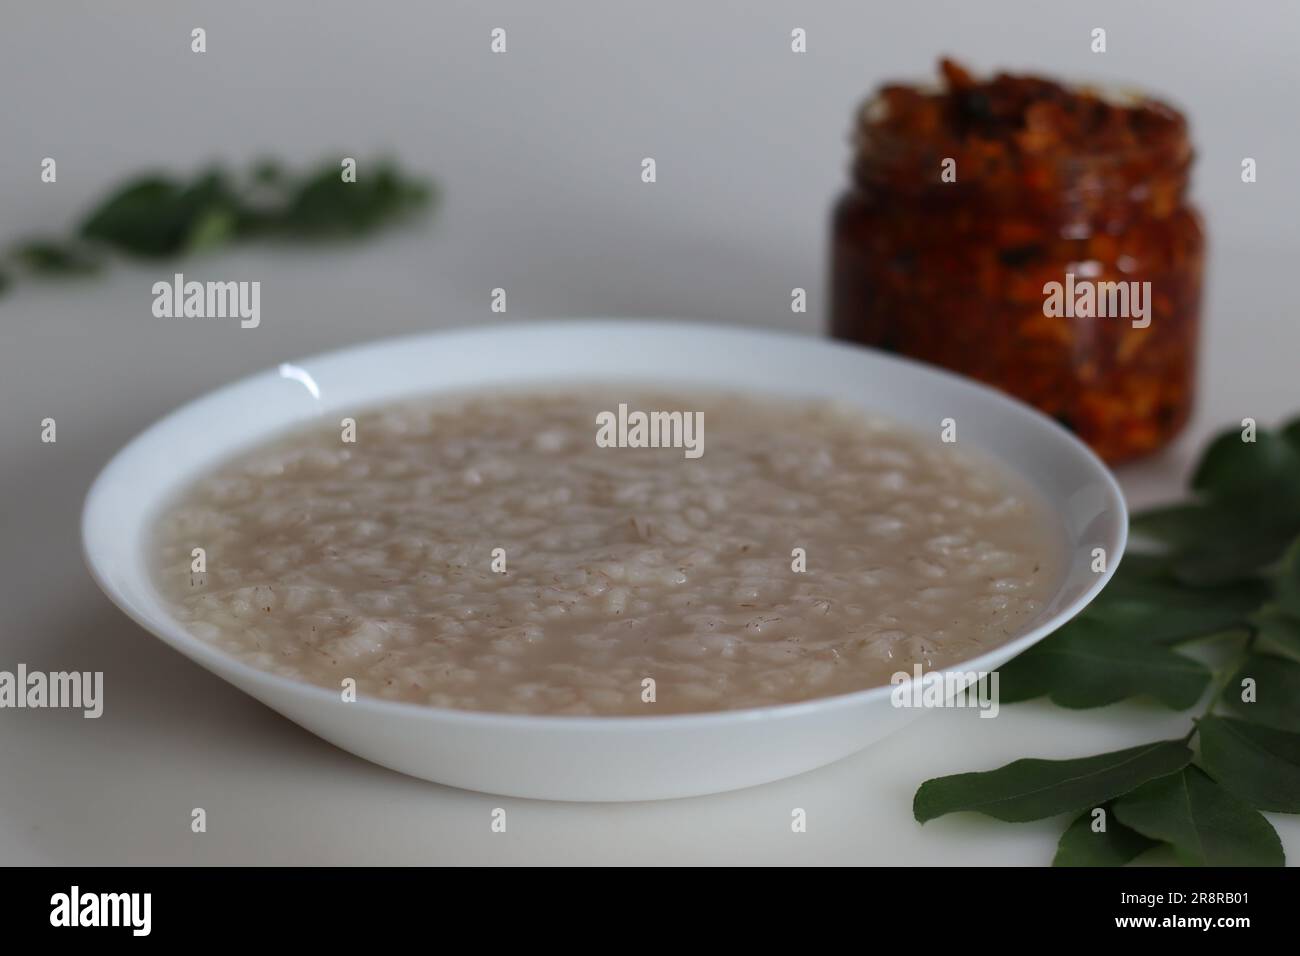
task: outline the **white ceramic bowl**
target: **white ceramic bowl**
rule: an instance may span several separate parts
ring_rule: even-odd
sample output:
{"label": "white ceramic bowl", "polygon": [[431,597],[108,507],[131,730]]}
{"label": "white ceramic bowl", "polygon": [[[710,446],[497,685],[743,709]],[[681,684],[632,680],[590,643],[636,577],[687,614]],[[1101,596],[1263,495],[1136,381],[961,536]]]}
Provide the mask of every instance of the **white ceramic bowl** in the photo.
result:
{"label": "white ceramic bowl", "polygon": [[217,390],[170,414],[130,442],[102,471],[86,497],[82,526],[85,561],[102,589],[126,613],[173,648],[317,735],[358,756],[414,776],[463,788],[529,798],[612,801],[670,798],[724,791],[783,778],[839,760],[884,736],[919,712],[892,706],[889,686],[789,705],[695,715],[608,717],[526,716],[467,712],[371,699],[345,703],[337,692],[256,670],[188,634],[163,603],[146,566],[145,541],[159,507],[190,480],[239,450],[297,423],[419,393],[487,386],[602,379],[703,385],[774,394],[835,397],[930,431],[948,416],[957,420],[959,442],[983,449],[1036,485],[1059,520],[1068,569],[1064,581],[1028,630],[992,651],[952,669],[990,672],[1063,624],[1092,600],[1110,575],[1091,572],[1091,549],[1105,547],[1112,572],[1125,546],[1127,518],[1122,494],[1109,472],[1089,450],[1048,418],[990,389],[910,361],[820,339],[690,323],[608,320],[492,326],[419,335],[351,348],[285,365]]}

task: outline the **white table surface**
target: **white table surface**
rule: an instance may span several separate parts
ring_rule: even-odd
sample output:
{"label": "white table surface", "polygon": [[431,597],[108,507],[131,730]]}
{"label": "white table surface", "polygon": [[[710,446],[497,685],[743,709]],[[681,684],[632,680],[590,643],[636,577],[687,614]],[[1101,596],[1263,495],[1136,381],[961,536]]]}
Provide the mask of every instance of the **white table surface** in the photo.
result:
{"label": "white table surface", "polygon": [[[651,3],[616,16],[593,5],[346,3],[14,4],[6,7],[0,38],[0,239],[60,230],[109,184],[144,165],[189,169],[214,155],[236,162],[267,152],[294,160],[389,151],[441,181],[446,200],[429,225],[356,247],[320,252],[248,249],[179,266],[192,277],[262,280],[262,327],[152,318],[150,286],[172,268],[125,265],[83,285],[25,286],[0,299],[0,668],[104,670],[106,713],[97,721],[66,711],[0,711],[0,863],[821,863],[1042,864],[1050,860],[1061,821],[1011,826],[967,814],[917,826],[909,813],[914,788],[928,776],[996,766],[1020,756],[1080,756],[1183,733],[1188,718],[1133,704],[1076,714],[1039,703],[1009,707],[993,722],[959,710],[935,712],[860,755],[791,780],[727,795],[663,803],[595,806],[517,801],[441,788],[370,765],[323,743],[175,654],[128,621],[98,592],[80,563],[77,523],[82,496],[99,467],[134,433],[181,402],[240,375],[319,350],[407,331],[490,321],[489,290],[507,288],[511,319],[576,315],[667,315],[822,331],[826,210],[842,182],[847,122],[856,99],[885,76],[923,74],[940,51],[959,52],[979,68],[1006,65],[1135,82],[1167,91],[1190,110],[1200,148],[1196,190],[1213,238],[1200,405],[1191,429],[1171,452],[1120,473],[1135,506],[1176,495],[1196,448],[1214,428],[1250,415],[1267,424],[1300,409],[1300,331],[1294,316],[1293,279],[1300,250],[1300,186],[1293,177],[1295,60],[1288,49],[1300,23],[1296,5],[1092,4],[1085,10],[1036,3],[833,5]],[[1271,815],[1291,858],[1300,861],[1300,820]],[[1088,30],[1106,26],[1111,50],[1102,58],[1087,52]],[[508,28],[509,54],[487,54],[489,28]],[[1239,183],[1239,161],[1248,154],[1260,161],[1259,183]],[[791,27],[809,30],[809,54],[787,52]],[[791,287],[809,289],[809,314],[789,314]],[[209,53],[189,53],[191,27],[207,28]],[[659,183],[639,183],[641,157],[657,158]],[[42,157],[58,159],[58,183],[38,182]],[[57,418],[58,443],[40,443],[40,420]],[[208,833],[190,833],[191,807],[206,808]],[[508,832],[492,834],[490,812],[507,808]],[[807,833],[790,832],[793,807],[807,810]]]}

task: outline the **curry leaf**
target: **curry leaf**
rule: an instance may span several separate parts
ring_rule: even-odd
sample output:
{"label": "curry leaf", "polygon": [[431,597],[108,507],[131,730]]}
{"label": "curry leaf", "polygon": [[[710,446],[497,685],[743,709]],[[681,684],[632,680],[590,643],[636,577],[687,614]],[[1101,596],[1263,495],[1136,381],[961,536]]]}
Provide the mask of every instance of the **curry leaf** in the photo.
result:
{"label": "curry leaf", "polygon": [[47,276],[64,276],[89,274],[98,271],[102,264],[89,248],[79,243],[68,243],[52,240],[30,240],[19,245],[14,251],[14,258],[32,272]]}
{"label": "curry leaf", "polygon": [[1087,811],[1074,821],[1061,837],[1053,863],[1057,867],[1102,867],[1123,866],[1159,843],[1125,826],[1114,817],[1112,807],[1104,806],[1104,830],[1094,830],[1094,810]]}
{"label": "curry leaf", "polygon": [[[256,161],[245,175],[235,175],[215,166],[187,179],[155,172],[136,176],[108,195],[84,217],[73,240],[30,240],[14,248],[11,257],[30,272],[48,276],[69,276],[94,271],[100,266],[102,249],[147,258],[167,258],[221,247],[231,243],[256,238],[302,240],[343,236],[360,236],[409,217],[428,205],[434,193],[431,184],[403,173],[394,162],[382,160],[360,164],[356,179],[344,182],[339,164],[331,160],[297,176],[272,159]],[[0,291],[8,284],[9,271],[0,268]]]}
{"label": "curry leaf", "polygon": [[1217,784],[1197,767],[1189,766],[1180,771],[1150,782],[1115,802],[1114,814],[1125,825],[1151,839],[1170,843],[1182,862],[1191,865],[1243,866],[1282,866],[1285,861],[1280,840],[1268,821],[1253,807]]}
{"label": "curry leaf", "polygon": [[1174,710],[1190,707],[1201,697],[1211,678],[1210,670],[1198,661],[1161,646],[1132,639],[1129,635],[1112,632],[1104,621],[1080,619],[1035,646],[1000,669],[1000,699],[1009,703],[1047,693],[1055,704],[1069,708],[1098,707],[1128,698],[1149,695]]}
{"label": "curry leaf", "polygon": [[1300,491],[1300,450],[1281,435],[1265,429],[1258,429],[1254,441],[1245,441],[1238,429],[1229,429],[1214,439],[1204,453],[1192,477],[1192,488],[1213,499],[1224,500],[1258,500],[1258,495],[1280,493],[1290,498]]}
{"label": "curry leaf", "polygon": [[1275,580],[1278,608],[1285,614],[1300,621],[1300,539],[1297,539],[1287,551],[1283,558]]}
{"label": "curry leaf", "polygon": [[[1075,619],[1000,670],[1001,700],[1007,703],[1044,695],[1066,707],[1094,706],[1144,694],[1175,708],[1186,708],[1204,694],[1212,675],[1201,663],[1178,652],[1177,645],[1194,640],[1243,637],[1246,656],[1219,670],[1222,687],[1186,738],[1074,761],[1019,760],[991,772],[962,774],[926,781],[914,795],[914,815],[921,822],[958,810],[975,810],[1008,821],[1036,819],[1072,810],[1081,812],[1062,835],[1054,863],[1061,866],[1124,865],[1152,846],[1168,843],[1186,863],[1279,865],[1284,859],[1277,836],[1258,810],[1300,812],[1300,421],[1299,417],[1276,431],[1257,430],[1251,442],[1234,428],[1213,440],[1194,472],[1195,501],[1134,514],[1130,527],[1134,542],[1149,549],[1128,554],[1103,592]],[[1108,807],[1105,830],[1094,832],[1091,808]],[[1191,765],[1188,743],[1199,736],[1200,766]]]}
{"label": "curry leaf", "polygon": [[1081,619],[1103,622],[1111,633],[1138,641],[1173,644],[1244,626],[1248,623],[1248,617],[1269,595],[1269,588],[1262,578],[1253,578],[1212,586],[1193,586],[1174,577],[1171,570],[1176,560],[1170,557],[1132,554],[1124,557],[1111,582],[1086,610]]}
{"label": "curry leaf", "polygon": [[176,255],[186,250],[198,224],[218,210],[234,208],[235,202],[222,177],[210,171],[188,186],[166,177],[151,175],[134,180],[112,195],[87,217],[80,229],[81,236],[132,254],[151,257],[162,257]]}
{"label": "curry leaf", "polygon": [[1267,590],[1253,586],[1222,594],[1217,602],[1203,595],[1179,595],[1172,593],[1165,599],[1118,595],[1100,597],[1079,620],[1101,625],[1109,634],[1136,642],[1172,645],[1231,630],[1245,628],[1249,621],[1249,616],[1267,596]]}
{"label": "curry leaf", "polygon": [[281,236],[299,239],[362,234],[409,215],[427,204],[433,192],[426,182],[406,176],[392,161],[363,164],[355,181],[343,181],[338,164],[330,161],[303,175],[293,176],[272,160],[262,160],[243,179],[216,167],[205,171],[189,182],[155,173],[135,178],[111,195],[89,214],[79,230],[82,237],[136,255],[164,258],[240,239],[263,236]]}
{"label": "curry leaf", "polygon": [[1147,781],[1178,771],[1191,760],[1191,752],[1182,741],[1163,741],[1096,756],[1069,760],[1021,759],[993,771],[961,774],[925,781],[915,794],[913,812],[920,823],[957,811],[975,811],[1009,822],[1036,820],[1064,813],[1077,813],[1129,792]]}
{"label": "curry leaf", "polygon": [[305,181],[290,199],[270,229],[302,237],[322,237],[363,234],[390,220],[398,219],[425,203],[429,197],[429,190],[422,184],[405,181],[393,166],[381,163],[367,175],[360,176],[355,182],[343,182],[336,167],[326,167]]}
{"label": "curry leaf", "polygon": [[1283,614],[1275,605],[1267,605],[1251,618],[1257,630],[1256,647],[1262,651],[1275,653],[1300,660],[1300,619]]}
{"label": "curry leaf", "polygon": [[1202,762],[1209,773],[1225,788],[1259,809],[1293,813],[1300,812],[1300,735],[1231,718],[1207,716],[1198,723]]}
{"label": "curry leaf", "polygon": [[1300,663],[1277,656],[1255,653],[1245,661],[1224,687],[1222,703],[1232,714],[1250,722],[1290,732],[1300,732]]}
{"label": "curry leaf", "polygon": [[1276,562],[1290,541],[1295,529],[1294,525],[1285,522],[1268,529],[1252,529],[1234,540],[1223,540],[1198,549],[1189,549],[1175,556],[1170,563],[1173,576],[1184,583],[1196,586],[1229,584],[1253,578],[1261,570]]}
{"label": "curry leaf", "polygon": [[1241,523],[1241,515],[1228,506],[1194,502],[1157,507],[1134,513],[1130,520],[1130,528],[1136,535],[1154,540],[1174,549],[1202,544],[1207,540],[1215,540],[1234,533]]}
{"label": "curry leaf", "polygon": [[1145,511],[1132,516],[1131,528],[1136,537],[1149,539],[1166,547],[1166,579],[1192,588],[1228,584],[1253,577],[1280,557],[1293,537],[1300,532],[1300,512],[1277,508],[1279,496],[1262,495],[1254,499],[1177,505]]}
{"label": "curry leaf", "polygon": [[1300,452],[1300,416],[1287,423],[1280,429],[1280,433],[1284,439],[1290,443],[1293,448]]}

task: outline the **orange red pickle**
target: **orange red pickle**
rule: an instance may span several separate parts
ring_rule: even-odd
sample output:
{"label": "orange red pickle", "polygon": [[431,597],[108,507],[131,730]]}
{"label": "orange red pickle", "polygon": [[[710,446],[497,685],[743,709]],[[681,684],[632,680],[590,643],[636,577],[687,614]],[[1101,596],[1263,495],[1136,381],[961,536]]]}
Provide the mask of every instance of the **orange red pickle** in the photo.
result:
{"label": "orange red pickle", "polygon": [[[1194,397],[1204,240],[1200,218],[1186,198],[1193,153],[1184,116],[1158,100],[1072,88],[1038,77],[1001,74],[979,82],[950,60],[941,63],[944,85],[938,90],[888,85],[863,107],[855,128],[851,184],[836,206],[832,221],[831,334],[935,363],[999,387],[1052,415],[1113,464],[1152,452],[1167,443],[1187,421]],[[1151,283],[1145,328],[1124,317],[1048,315],[1045,285],[1063,282],[1067,273],[1098,283]]]}

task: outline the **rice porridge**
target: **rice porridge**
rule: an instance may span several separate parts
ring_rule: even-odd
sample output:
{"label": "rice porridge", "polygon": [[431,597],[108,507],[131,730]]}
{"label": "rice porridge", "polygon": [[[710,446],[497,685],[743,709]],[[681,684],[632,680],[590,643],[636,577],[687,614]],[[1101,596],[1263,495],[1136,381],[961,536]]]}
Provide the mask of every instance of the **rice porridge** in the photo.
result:
{"label": "rice porridge", "polygon": [[[646,715],[721,710],[798,701],[886,684],[895,672],[954,665],[1023,632],[1060,579],[1062,546],[1051,517],[1021,480],[934,434],[924,435],[831,403],[595,386],[434,397],[354,414],[350,436],[342,412],[243,454],[189,487],[160,517],[151,556],[160,589],[191,634],[258,668],[337,690],[351,677],[359,695],[470,710],[565,715]],[[699,456],[678,447],[607,447],[597,441],[598,417],[621,406],[700,415]]]}

